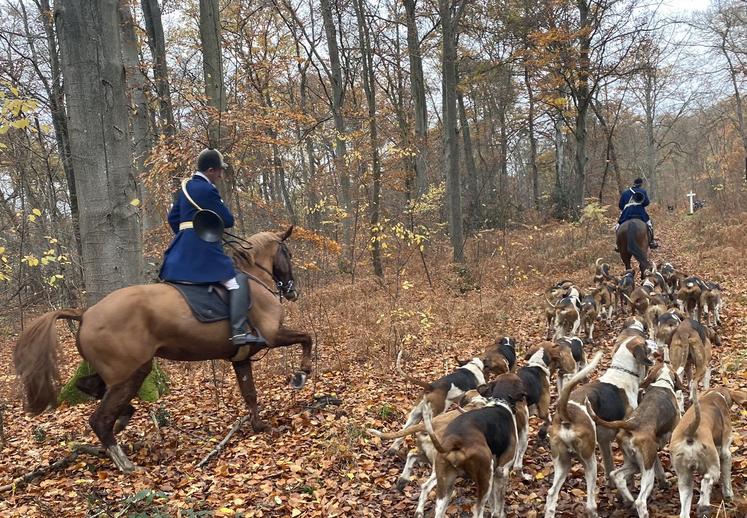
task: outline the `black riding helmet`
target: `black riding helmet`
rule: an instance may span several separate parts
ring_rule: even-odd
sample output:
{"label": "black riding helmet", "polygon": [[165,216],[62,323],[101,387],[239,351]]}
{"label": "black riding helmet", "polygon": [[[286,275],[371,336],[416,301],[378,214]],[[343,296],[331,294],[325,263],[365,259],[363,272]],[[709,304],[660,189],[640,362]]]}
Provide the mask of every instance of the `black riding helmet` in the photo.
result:
{"label": "black riding helmet", "polygon": [[221,169],[219,168],[225,169],[229,166],[224,162],[222,154],[216,149],[206,148],[198,154],[197,163],[197,171],[202,172],[208,171],[210,168]]}

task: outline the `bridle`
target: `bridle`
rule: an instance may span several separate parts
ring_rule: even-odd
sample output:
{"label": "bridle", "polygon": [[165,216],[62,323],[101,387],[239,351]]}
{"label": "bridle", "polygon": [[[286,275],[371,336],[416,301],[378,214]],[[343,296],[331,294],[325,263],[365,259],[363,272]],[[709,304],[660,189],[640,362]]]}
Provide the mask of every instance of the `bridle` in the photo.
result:
{"label": "bridle", "polygon": [[[287,295],[294,290],[294,281],[292,277],[284,283],[275,272],[274,260],[273,262],[273,270],[270,271],[262,265],[256,264],[256,266],[268,274],[273,280],[278,291],[274,292],[278,295],[281,300],[284,298],[288,299]],[[278,248],[276,255],[282,253],[290,265],[290,253],[285,242],[281,241]]]}
{"label": "bridle", "polygon": [[[288,294],[294,291],[294,281],[292,277],[286,282],[282,281],[275,272],[275,265],[273,259],[273,264],[272,271],[262,265],[255,262],[255,266],[269,275],[273,280],[276,290],[272,288],[261,279],[247,272],[244,272],[250,280],[254,281],[267,290],[282,301],[283,298],[288,299]],[[251,250],[253,247],[251,242],[245,239],[227,232],[223,232],[236,240],[228,240],[224,239],[225,244],[235,249]],[[290,265],[290,253],[285,242],[280,241],[276,255],[280,253],[284,254]]]}

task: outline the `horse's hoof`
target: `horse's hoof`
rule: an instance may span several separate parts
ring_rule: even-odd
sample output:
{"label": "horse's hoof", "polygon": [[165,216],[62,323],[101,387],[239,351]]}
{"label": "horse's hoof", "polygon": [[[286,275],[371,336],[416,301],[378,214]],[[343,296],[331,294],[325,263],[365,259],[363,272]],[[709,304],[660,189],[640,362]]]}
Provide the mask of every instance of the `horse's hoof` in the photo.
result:
{"label": "horse's hoof", "polygon": [[252,426],[253,430],[257,433],[266,433],[272,431],[272,427],[266,422],[258,419],[252,422]]}
{"label": "horse's hoof", "polygon": [[300,390],[305,384],[307,378],[307,374],[302,371],[297,371],[291,378],[290,382],[290,386],[296,390]]}
{"label": "horse's hoof", "polygon": [[396,487],[399,491],[403,491],[407,485],[409,481],[407,479],[399,478],[396,483]]}
{"label": "horse's hoof", "polygon": [[698,505],[697,508],[697,517],[700,518],[707,518],[710,516],[711,512],[711,506],[704,506]]}
{"label": "horse's hoof", "polygon": [[108,448],[107,447],[107,452],[119,470],[127,474],[129,474],[140,468],[130,461],[122,449],[120,445],[116,444]]}

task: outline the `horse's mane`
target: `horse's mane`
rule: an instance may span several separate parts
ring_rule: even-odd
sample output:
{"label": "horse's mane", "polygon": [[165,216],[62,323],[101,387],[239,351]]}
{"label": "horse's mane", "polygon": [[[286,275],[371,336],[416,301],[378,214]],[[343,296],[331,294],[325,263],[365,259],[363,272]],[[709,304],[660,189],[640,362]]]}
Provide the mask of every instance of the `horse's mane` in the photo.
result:
{"label": "horse's mane", "polygon": [[272,243],[279,243],[280,239],[276,232],[272,232],[266,231],[254,234],[246,239],[251,243],[253,248],[257,251],[262,249]]}
{"label": "horse's mane", "polygon": [[245,239],[251,247],[251,250],[246,250],[247,244],[240,241],[235,241],[236,245],[226,247],[226,250],[236,266],[242,269],[241,266],[253,266],[255,258],[254,254],[258,252],[271,244],[280,242],[280,237],[274,232],[265,231],[254,234]]}

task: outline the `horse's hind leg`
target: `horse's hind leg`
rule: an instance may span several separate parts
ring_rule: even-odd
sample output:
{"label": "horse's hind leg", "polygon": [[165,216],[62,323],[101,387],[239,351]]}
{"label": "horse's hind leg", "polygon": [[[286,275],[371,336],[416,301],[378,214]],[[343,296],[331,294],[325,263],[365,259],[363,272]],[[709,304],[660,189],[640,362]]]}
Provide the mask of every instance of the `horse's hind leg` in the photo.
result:
{"label": "horse's hind leg", "polygon": [[151,370],[152,361],[150,360],[139,368],[125,381],[108,388],[102,400],[89,420],[92,428],[114,462],[121,471],[128,473],[134,470],[135,466],[127,457],[123,450],[117,443],[115,437],[115,424],[120,417],[129,414],[126,420],[129,420],[131,406],[130,402]]}
{"label": "horse's hind leg", "polygon": [[106,390],[106,384],[98,373],[95,373],[90,375],[82,377],[76,381],[75,386],[82,392],[97,399],[101,399],[104,397]]}
{"label": "horse's hind leg", "polygon": [[[76,381],[76,387],[82,392],[98,400],[102,399],[106,392],[106,384],[98,373],[82,377]],[[114,433],[117,434],[125,428],[135,411],[134,407],[129,403],[118,417],[114,426]]]}

